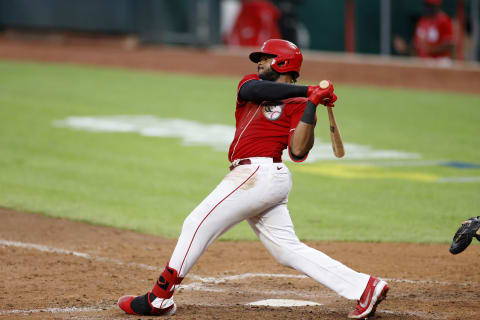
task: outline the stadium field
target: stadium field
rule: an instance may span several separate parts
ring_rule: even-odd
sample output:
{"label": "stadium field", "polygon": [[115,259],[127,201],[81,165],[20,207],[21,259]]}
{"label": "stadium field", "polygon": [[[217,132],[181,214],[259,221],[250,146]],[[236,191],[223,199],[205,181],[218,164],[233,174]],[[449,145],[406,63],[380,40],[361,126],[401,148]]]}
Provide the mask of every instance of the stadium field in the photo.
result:
{"label": "stadium field", "polygon": [[[216,185],[229,170],[226,155],[233,130],[236,78],[170,74],[56,64],[44,64],[3,61],[0,65],[0,100],[2,121],[0,143],[3,172],[0,178],[0,206],[172,237],[178,235],[184,218]],[[317,145],[306,164],[289,164],[294,182],[289,204],[299,237],[308,240],[344,240],[410,242],[449,242],[452,231],[460,220],[476,214],[480,204],[480,151],[477,147],[480,117],[480,96],[473,95],[337,85],[339,101],[335,110],[346,146],[346,157],[336,161],[331,153],[325,109],[318,112]],[[250,240],[256,237],[245,223],[225,235],[223,239]]]}
{"label": "stadium field", "polygon": [[[227,151],[234,132],[234,100],[239,76],[148,69],[141,63],[174,57],[174,49],[129,51],[34,44],[5,44],[0,40],[0,146],[0,279],[0,319],[129,319],[115,303],[124,294],[142,294],[149,290],[170,256],[186,216],[228,173]],[[477,319],[480,277],[474,266],[480,264],[477,240],[463,253],[453,256],[448,251],[453,234],[464,219],[480,214],[480,156],[478,144],[480,113],[480,94],[351,84],[333,79],[339,99],[334,111],[345,143],[346,154],[343,159],[333,158],[326,111],[320,108],[317,113],[316,144],[305,163],[296,164],[283,157],[293,176],[293,188],[289,198],[289,208],[299,237],[309,245],[357,270],[386,279],[392,289],[377,311],[377,318],[393,320]],[[356,303],[342,298],[313,280],[278,264],[266,251],[245,222],[227,232],[205,252],[176,292],[177,314],[171,319],[342,319]],[[128,61],[124,67],[102,66],[111,61]],[[203,66],[206,53],[201,51],[195,64]],[[64,57],[80,60],[59,63]],[[17,52],[19,59],[4,58]],[[182,61],[171,61],[171,66],[181,65]],[[286,307],[271,307],[277,303],[290,305]],[[143,68],[131,68],[136,63]]]}

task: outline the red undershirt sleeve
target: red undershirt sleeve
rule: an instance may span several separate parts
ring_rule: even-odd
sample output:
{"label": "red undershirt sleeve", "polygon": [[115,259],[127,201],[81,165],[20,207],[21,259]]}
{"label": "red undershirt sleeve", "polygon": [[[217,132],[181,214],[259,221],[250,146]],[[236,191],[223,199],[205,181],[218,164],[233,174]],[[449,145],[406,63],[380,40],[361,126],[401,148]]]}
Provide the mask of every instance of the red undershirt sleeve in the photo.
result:
{"label": "red undershirt sleeve", "polygon": [[237,97],[236,101],[237,107],[240,107],[246,104],[247,102],[246,100],[242,100],[239,96],[239,93],[240,89],[243,85],[245,83],[248,81],[253,80],[259,80],[259,79],[258,75],[254,74],[249,74],[242,78],[237,87]]}

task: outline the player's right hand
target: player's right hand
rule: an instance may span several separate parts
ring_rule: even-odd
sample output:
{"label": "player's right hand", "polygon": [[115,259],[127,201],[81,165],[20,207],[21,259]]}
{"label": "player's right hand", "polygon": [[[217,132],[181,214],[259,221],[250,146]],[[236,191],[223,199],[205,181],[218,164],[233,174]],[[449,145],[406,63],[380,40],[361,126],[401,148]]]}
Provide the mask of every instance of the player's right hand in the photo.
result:
{"label": "player's right hand", "polygon": [[331,98],[326,99],[321,103],[325,106],[332,107],[336,106],[334,104],[338,97],[337,96],[335,93],[332,93]]}
{"label": "player's right hand", "polygon": [[333,107],[334,103],[337,99],[337,97],[334,93],[334,88],[333,84],[329,81],[329,85],[328,87],[324,89],[320,88],[320,86],[309,86],[308,91],[307,89],[308,96],[308,100],[315,104],[315,105],[322,104],[326,106],[330,106]]}

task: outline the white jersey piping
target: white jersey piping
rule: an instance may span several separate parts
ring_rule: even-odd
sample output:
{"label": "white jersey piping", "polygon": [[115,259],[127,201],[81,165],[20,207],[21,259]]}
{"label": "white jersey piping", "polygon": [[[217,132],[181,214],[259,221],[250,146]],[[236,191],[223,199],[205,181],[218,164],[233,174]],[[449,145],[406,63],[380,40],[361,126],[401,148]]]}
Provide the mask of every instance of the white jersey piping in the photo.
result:
{"label": "white jersey piping", "polygon": [[232,161],[235,151],[236,147],[238,144],[243,134],[250,124],[253,119],[260,108],[261,107],[257,107],[257,109],[250,120],[249,121],[245,127],[242,131],[238,138],[238,139],[232,151],[232,155],[230,157],[230,161]]}

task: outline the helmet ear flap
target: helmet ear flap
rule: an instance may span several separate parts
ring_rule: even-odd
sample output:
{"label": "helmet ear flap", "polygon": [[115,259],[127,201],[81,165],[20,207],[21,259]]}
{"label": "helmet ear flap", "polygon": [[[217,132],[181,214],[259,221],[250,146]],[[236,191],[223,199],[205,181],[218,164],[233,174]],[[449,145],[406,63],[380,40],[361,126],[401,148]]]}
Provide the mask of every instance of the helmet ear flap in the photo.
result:
{"label": "helmet ear flap", "polygon": [[284,70],[284,68],[289,64],[289,60],[286,58],[282,58],[276,57],[272,59],[271,63],[271,67],[276,71],[280,73],[286,72]]}

